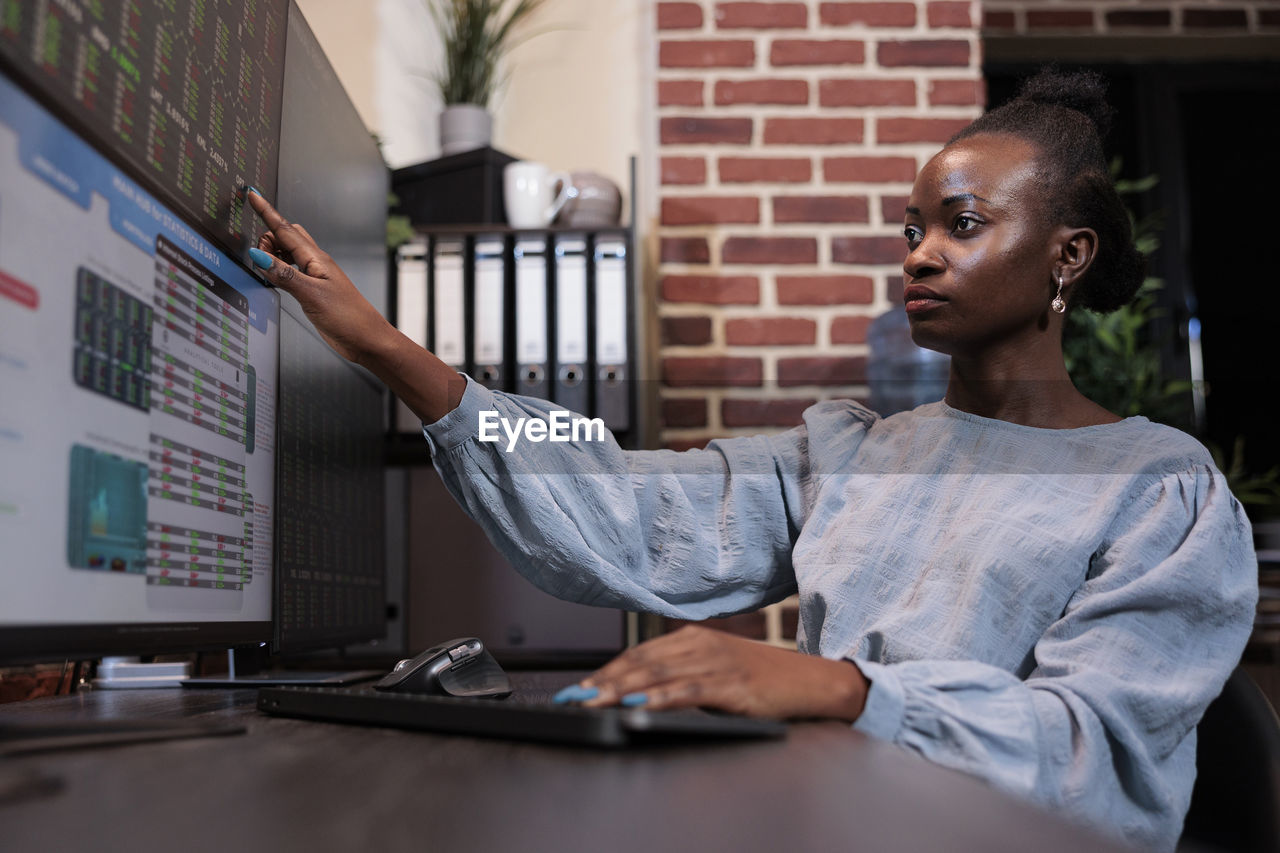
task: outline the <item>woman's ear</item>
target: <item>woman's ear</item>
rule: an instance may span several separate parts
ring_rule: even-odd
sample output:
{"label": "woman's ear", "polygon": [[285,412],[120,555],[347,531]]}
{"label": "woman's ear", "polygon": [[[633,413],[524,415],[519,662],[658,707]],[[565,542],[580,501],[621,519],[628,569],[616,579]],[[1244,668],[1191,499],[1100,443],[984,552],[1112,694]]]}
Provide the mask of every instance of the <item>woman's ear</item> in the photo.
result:
{"label": "woman's ear", "polygon": [[1070,287],[1085,273],[1095,258],[1098,250],[1098,235],[1092,228],[1073,228],[1063,227],[1059,234],[1055,265],[1061,274],[1064,287]]}

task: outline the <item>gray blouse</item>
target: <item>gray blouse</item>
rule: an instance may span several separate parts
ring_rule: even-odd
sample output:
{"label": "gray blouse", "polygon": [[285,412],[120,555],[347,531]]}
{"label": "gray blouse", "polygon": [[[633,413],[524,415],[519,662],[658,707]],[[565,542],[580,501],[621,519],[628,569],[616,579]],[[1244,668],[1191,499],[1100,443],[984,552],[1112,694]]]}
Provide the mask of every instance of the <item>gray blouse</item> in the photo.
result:
{"label": "gray blouse", "polygon": [[935,403],[884,419],[852,401],[821,402],[804,412],[803,425],[777,435],[715,440],[704,451],[622,451],[608,434],[600,441],[488,442],[478,440],[481,417],[548,419],[553,403],[490,391],[469,379],[460,406],[425,430],[437,469],[451,492],[522,575],[561,599],[695,620],[748,611],[799,592],[799,650],[856,663],[872,684],[857,728],[1137,843],[1172,850],[1180,833],[1195,775],[1195,725],[1234,667],[1250,632],[1257,595],[1257,567],[1247,518],[1205,449],[1187,434],[1140,418],[1070,430],[1039,429],[981,417]]}

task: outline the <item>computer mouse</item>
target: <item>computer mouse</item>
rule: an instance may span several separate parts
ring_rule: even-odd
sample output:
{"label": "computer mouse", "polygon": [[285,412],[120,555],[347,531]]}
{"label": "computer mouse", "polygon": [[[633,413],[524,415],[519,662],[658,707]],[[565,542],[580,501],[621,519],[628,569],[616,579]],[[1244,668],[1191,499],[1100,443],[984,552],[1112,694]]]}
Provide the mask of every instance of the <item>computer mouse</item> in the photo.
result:
{"label": "computer mouse", "polygon": [[378,690],[444,696],[475,698],[504,698],[512,692],[510,679],[478,638],[458,638],[432,647],[413,658],[400,661],[391,672],[373,686]]}

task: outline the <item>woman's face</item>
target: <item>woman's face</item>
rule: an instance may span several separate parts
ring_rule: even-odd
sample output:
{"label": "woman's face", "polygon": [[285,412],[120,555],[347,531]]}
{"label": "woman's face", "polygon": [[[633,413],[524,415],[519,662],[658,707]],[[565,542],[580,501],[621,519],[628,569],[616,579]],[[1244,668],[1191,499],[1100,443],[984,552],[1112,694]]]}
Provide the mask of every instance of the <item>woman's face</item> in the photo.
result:
{"label": "woman's face", "polygon": [[978,354],[1000,344],[1015,343],[1025,337],[1028,345],[1048,328],[1055,255],[1051,228],[1042,215],[1044,190],[1036,177],[1036,146],[1022,139],[1005,134],[982,134],[956,142],[935,155],[918,174],[910,196],[904,228],[909,253],[904,264],[904,299],[916,344],[953,355]]}

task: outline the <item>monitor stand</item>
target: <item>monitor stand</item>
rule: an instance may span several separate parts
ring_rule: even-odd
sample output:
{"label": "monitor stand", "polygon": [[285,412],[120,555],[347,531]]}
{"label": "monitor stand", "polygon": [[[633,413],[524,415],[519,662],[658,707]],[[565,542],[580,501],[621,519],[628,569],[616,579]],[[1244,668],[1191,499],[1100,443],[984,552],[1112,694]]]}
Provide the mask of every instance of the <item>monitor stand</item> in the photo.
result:
{"label": "monitor stand", "polygon": [[387,674],[385,670],[326,671],[268,669],[266,655],[260,648],[232,649],[227,651],[228,670],[225,675],[189,678],[181,682],[183,687],[196,688],[254,688],[266,686],[345,686],[379,678]]}

